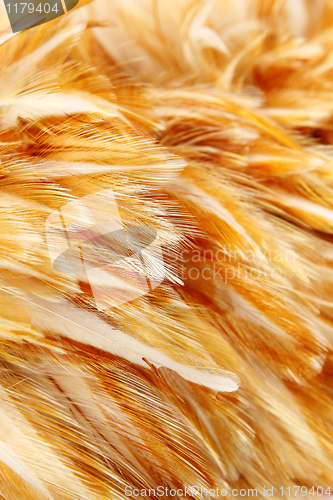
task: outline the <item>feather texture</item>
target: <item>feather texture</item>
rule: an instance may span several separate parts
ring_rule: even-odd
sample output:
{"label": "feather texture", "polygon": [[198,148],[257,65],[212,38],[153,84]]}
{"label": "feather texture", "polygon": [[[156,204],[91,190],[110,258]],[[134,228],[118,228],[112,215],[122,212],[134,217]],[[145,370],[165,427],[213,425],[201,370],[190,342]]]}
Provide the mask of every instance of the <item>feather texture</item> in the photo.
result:
{"label": "feather texture", "polygon": [[[176,0],[97,0],[81,3],[71,12],[42,26],[12,35],[3,5],[0,16],[0,312],[0,497],[7,500],[123,499],[128,489],[186,488],[224,489],[231,497],[233,489],[257,490],[257,496],[265,498],[265,488],[273,487],[277,498],[289,486],[323,487],[326,492],[333,478],[332,377],[333,311],[333,178],[332,93],[333,5],[330,0]],[[110,205],[84,208],[83,199],[113,190],[119,217],[128,235],[131,228],[148,227],[157,233],[161,252],[147,258],[144,273],[138,257],[135,266],[120,262],[116,292],[103,287],[104,280],[112,280],[112,266],[92,275],[60,272],[50,257],[46,224],[52,214],[63,214],[75,235],[90,231],[94,208],[99,211],[101,231],[115,215]],[[165,278],[155,288],[117,305],[114,297],[138,290],[146,274],[161,275]],[[103,290],[103,308],[94,300],[94,286]],[[89,257],[95,267],[106,252]],[[125,248],[123,232],[116,243]]]}

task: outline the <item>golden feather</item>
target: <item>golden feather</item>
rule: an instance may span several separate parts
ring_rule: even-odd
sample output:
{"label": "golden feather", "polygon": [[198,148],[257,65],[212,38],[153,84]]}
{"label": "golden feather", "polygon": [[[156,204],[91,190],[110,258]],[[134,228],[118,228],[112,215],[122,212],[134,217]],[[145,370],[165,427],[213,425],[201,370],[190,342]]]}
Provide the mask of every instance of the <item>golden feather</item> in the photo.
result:
{"label": "golden feather", "polygon": [[[41,26],[12,34],[3,4],[0,13],[0,313],[0,497],[9,500],[121,499],[162,487],[164,496],[181,497],[185,488],[204,488],[186,496],[205,498],[205,491],[219,488],[223,496],[265,496],[270,487],[276,497],[304,494],[327,493],[333,478],[332,378],[333,312],[333,178],[332,93],[333,5],[330,0],[140,0],[82,1],[72,12]],[[91,273],[62,272],[51,256],[62,230],[58,227],[49,235],[47,221],[60,220],[69,241],[81,232],[91,237],[88,247],[84,241],[70,262],[89,262],[92,270],[107,258],[110,267]],[[98,248],[91,229],[94,214],[100,216],[99,230],[118,217],[125,229],[113,238],[125,257],[119,262],[116,286],[105,287],[103,281],[115,279],[109,250]],[[151,256],[143,251],[138,228],[149,227],[159,242]],[[93,290],[104,290],[100,304]],[[143,280],[148,289],[138,293]],[[138,247],[141,260],[131,252]]]}

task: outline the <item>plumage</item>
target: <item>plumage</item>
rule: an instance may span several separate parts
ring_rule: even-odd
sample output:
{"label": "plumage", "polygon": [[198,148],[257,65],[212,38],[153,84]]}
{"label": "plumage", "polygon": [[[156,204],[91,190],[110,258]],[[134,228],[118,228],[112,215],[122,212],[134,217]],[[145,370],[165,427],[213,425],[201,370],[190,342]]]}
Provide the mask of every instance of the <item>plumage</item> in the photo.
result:
{"label": "plumage", "polygon": [[[73,11],[43,25],[12,34],[4,5],[0,4],[0,401],[0,497],[7,500],[124,499],[135,489],[142,491],[193,487],[224,490],[229,497],[235,488],[265,499],[268,488],[274,488],[275,498],[298,485],[327,494],[333,478],[333,354],[333,177],[332,94],[333,5],[330,0],[82,0]],[[76,263],[87,250],[92,273],[64,272],[53,263],[64,244],[89,233],[97,215],[100,229],[107,235],[107,223],[117,217],[125,229],[113,239],[131,260],[100,268],[110,257],[108,247],[100,249],[96,242],[77,244]],[[149,252],[133,228],[147,227],[159,236],[153,253]],[[128,300],[118,298],[137,291],[149,275],[157,279],[163,273],[160,284]],[[48,239],[48,221],[59,220],[57,240]],[[127,255],[125,234],[135,242]],[[205,493],[187,495],[204,499]]]}

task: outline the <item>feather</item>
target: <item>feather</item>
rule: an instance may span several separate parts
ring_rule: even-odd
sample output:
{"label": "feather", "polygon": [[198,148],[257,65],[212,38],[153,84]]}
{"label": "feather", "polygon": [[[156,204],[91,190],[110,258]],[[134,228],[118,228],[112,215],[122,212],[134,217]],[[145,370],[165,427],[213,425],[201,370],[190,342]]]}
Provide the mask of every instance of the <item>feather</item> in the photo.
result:
{"label": "feather", "polygon": [[330,0],[116,0],[81,1],[74,10],[46,24],[11,34],[4,5],[0,13],[0,364],[0,497],[6,499],[97,500],[155,496],[160,486],[166,496],[182,496],[186,488],[200,488],[186,495],[206,498],[205,490],[219,489],[231,497],[245,489],[246,497],[267,498],[267,488],[273,488],[275,496],[299,486],[327,496],[333,475],[332,416],[333,282],[332,213],[333,187],[332,84],[333,8]]}

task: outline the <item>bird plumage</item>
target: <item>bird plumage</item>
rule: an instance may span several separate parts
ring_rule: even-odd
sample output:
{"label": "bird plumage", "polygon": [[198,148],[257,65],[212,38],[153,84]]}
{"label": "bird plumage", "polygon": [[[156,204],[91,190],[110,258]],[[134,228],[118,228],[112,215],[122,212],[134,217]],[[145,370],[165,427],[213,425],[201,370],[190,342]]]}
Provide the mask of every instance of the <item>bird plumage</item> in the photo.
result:
{"label": "bird plumage", "polygon": [[[333,257],[332,88],[333,9],[330,1],[224,0],[98,0],[80,3],[72,12],[42,26],[12,34],[2,5],[0,28],[0,146],[1,150],[0,207],[1,236],[0,241],[0,495],[7,500],[124,498],[126,489],[187,488],[255,489],[264,498],[264,487],[274,487],[276,497],[290,485],[329,487],[333,476],[332,425]],[[125,304],[97,306],[87,279],[53,268],[47,241],[46,220],[63,207],[105,190],[113,190],[124,227],[149,226],[158,233],[163,258],[154,263],[163,267],[165,278],[159,286]]]}

